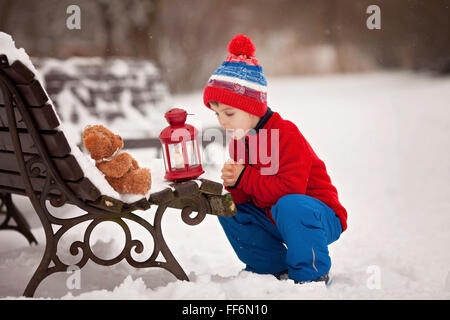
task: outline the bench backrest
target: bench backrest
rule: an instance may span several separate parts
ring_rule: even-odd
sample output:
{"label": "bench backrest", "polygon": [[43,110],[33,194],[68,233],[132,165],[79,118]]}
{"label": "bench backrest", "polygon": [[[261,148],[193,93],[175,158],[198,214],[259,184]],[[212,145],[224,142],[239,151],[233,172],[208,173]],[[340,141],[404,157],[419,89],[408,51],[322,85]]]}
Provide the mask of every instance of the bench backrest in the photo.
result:
{"label": "bench backrest", "polygon": [[[14,144],[11,135],[12,126],[16,127],[19,134],[21,147],[25,161],[30,164],[28,173],[31,179],[34,192],[42,192],[46,177],[45,167],[38,161],[33,164],[34,159],[38,158],[39,154],[34,138],[17,106],[18,98],[22,101],[33,120],[32,124],[36,128],[44,143],[47,152],[61,177],[78,198],[83,201],[96,201],[101,195],[99,191],[84,174],[75,157],[70,153],[71,149],[64,132],[57,129],[60,124],[53,107],[41,85],[32,71],[27,68],[21,61],[17,60],[10,65],[6,56],[0,55],[0,81],[3,88],[0,92],[0,191],[21,194],[26,194],[25,187],[16,156],[17,148]],[[7,115],[7,103],[12,103],[16,120],[15,123],[9,123]],[[18,97],[12,92],[11,87],[16,88]]]}

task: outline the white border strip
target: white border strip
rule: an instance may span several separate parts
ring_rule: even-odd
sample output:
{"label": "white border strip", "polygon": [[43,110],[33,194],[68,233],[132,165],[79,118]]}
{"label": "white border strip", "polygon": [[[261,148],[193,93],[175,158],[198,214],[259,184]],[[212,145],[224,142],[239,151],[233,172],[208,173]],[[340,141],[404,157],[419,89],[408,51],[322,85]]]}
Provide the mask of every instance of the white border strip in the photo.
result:
{"label": "white border strip", "polygon": [[217,80],[224,81],[232,83],[236,83],[249,88],[252,89],[262,92],[266,93],[267,91],[267,87],[246,80],[228,76],[220,75],[212,75],[209,80]]}

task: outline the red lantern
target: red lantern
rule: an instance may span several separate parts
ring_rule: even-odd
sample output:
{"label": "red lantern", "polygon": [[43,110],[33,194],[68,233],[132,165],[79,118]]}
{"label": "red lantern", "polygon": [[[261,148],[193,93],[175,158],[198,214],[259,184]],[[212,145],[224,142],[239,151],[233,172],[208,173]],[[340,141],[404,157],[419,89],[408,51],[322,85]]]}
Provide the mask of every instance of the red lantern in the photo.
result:
{"label": "red lantern", "polygon": [[162,146],[164,162],[166,172],[165,179],[175,181],[183,181],[193,179],[204,173],[202,168],[198,140],[198,130],[191,125],[185,124],[187,113],[184,109],[174,108],[165,113],[165,117],[170,126],[164,129],[159,136]]}

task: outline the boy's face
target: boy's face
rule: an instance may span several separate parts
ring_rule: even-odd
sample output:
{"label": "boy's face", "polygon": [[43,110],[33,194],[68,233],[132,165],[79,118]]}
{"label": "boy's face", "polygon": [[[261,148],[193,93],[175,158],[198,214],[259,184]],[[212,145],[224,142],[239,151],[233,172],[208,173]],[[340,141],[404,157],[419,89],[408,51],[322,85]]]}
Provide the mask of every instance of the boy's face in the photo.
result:
{"label": "boy's face", "polygon": [[221,103],[217,103],[217,106],[211,103],[211,108],[215,111],[216,115],[221,126],[225,129],[226,133],[234,139],[240,139],[245,136],[247,132],[255,127],[258,122],[260,118],[244,111]]}

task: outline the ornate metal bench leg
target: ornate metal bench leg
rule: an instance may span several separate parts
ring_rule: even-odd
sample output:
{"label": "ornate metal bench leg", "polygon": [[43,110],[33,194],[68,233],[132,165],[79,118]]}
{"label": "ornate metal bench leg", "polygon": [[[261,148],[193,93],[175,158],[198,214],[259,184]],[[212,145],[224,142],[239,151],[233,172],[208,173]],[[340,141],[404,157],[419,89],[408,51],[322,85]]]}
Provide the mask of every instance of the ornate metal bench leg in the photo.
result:
{"label": "ornate metal bench leg", "polygon": [[56,272],[60,271],[64,271],[68,270],[60,267],[61,266],[56,266],[49,268],[52,262],[52,255],[56,253],[54,242],[47,240],[46,249],[43,257],[38,267],[29,282],[23,294],[26,297],[33,297],[36,290],[40,283],[48,276]]}
{"label": "ornate metal bench leg", "polygon": [[[51,219],[52,217],[45,206],[45,200],[36,198],[34,194],[30,199],[40,219],[45,232],[46,240],[44,254],[39,265],[33,275],[24,292],[24,296],[29,297],[33,297],[36,290],[40,283],[48,276],[56,272],[65,271],[67,270],[64,265],[55,262],[59,261],[57,254],[57,249],[58,239],[55,239],[54,233],[52,229]],[[49,178],[47,177],[46,185],[45,189],[47,189]]]}
{"label": "ornate metal bench leg", "polygon": [[[61,236],[82,222],[91,221],[84,233],[82,241],[75,241],[70,246],[71,255],[77,255],[81,250],[83,258],[76,264],[80,269],[90,260],[99,265],[108,266],[115,264],[125,259],[132,267],[139,268],[161,267],[165,269],[174,275],[177,279],[189,281],[188,277],[168,247],[162,233],[161,223],[163,215],[171,202],[158,205],[156,212],[153,225],[145,219],[132,213],[115,214],[104,212],[100,214],[88,214],[74,218],[59,220],[51,222],[50,216],[43,204],[35,206],[37,211],[48,213],[42,215],[44,227],[54,223],[62,225],[57,232],[51,232],[52,228],[46,228],[46,246],[43,258],[24,292],[25,296],[32,297],[40,283],[47,277],[53,273],[66,271],[68,266],[61,261],[57,254],[57,246]],[[113,259],[104,260],[96,256],[90,246],[90,235],[97,225],[107,221],[115,222],[122,228],[125,235],[125,244],[121,253]],[[184,222],[190,225],[195,225],[201,222],[204,218],[208,209],[206,199],[202,197],[182,198],[182,211],[181,215]],[[131,220],[145,228],[153,238],[154,248],[152,255],[145,261],[140,262],[131,257],[131,252],[142,253],[146,242],[133,239],[131,232],[125,220]],[[198,214],[193,218],[189,217],[192,212],[192,208],[198,208]],[[160,253],[166,261],[156,261]]]}
{"label": "ornate metal bench leg", "polygon": [[[189,281],[188,277],[171,252],[166,243],[162,235],[161,222],[163,214],[167,208],[175,203],[182,209],[181,216],[184,222],[189,225],[196,225],[203,221],[206,215],[206,213],[212,211],[205,197],[198,195],[190,195],[188,196],[180,197],[174,200],[159,205],[155,215],[154,224],[156,232],[155,243],[155,251],[158,250],[163,254],[167,262],[163,265],[159,265],[174,274],[179,280],[184,280]],[[197,208],[198,214],[194,217],[189,217],[192,212],[192,208]]]}
{"label": "ornate metal bench leg", "polygon": [[[136,268],[142,268],[159,267],[165,269],[174,275],[177,279],[189,281],[188,277],[171,252],[166,243],[162,235],[161,224],[162,217],[167,207],[167,203],[159,206],[155,214],[154,225],[142,218],[130,212],[119,214],[105,212],[101,214],[93,214],[89,213],[85,215],[73,218],[53,221],[62,226],[54,233],[51,228],[46,229],[46,248],[42,259],[32,278],[29,282],[23,296],[32,297],[40,283],[47,277],[56,272],[63,272],[67,270],[68,265],[62,262],[57,254],[57,248],[60,238],[72,228],[83,222],[90,222],[83,235],[83,240],[73,242],[70,246],[70,251],[72,255],[78,255],[81,250],[82,255],[81,259],[76,264],[80,269],[90,260],[97,264],[105,266],[113,265],[125,259],[130,265]],[[90,242],[91,235],[96,226],[106,221],[110,221],[118,224],[122,229],[125,235],[125,244],[121,253],[113,259],[105,260],[96,256],[91,247]],[[139,224],[146,229],[153,238],[154,245],[154,249],[150,258],[142,262],[137,261],[130,255],[133,250],[137,253],[142,253],[145,242],[133,239],[131,232],[125,220],[131,220]],[[50,217],[47,213],[44,225],[51,225]],[[37,205],[36,210],[46,212],[46,208],[42,206]],[[166,261],[156,261],[160,253]]]}
{"label": "ornate metal bench leg", "polygon": [[161,223],[162,217],[164,213],[167,208],[167,205],[160,205],[157,210],[155,214],[154,223],[154,227],[156,232],[155,239],[155,251],[161,252],[164,257],[166,261],[165,263],[159,263],[159,266],[167,270],[173,274],[177,279],[182,280],[189,281],[188,277],[180,265],[177,261],[168,247],[164,239],[162,234]]}
{"label": "ornate metal bench leg", "polygon": [[[30,227],[27,221],[13,203],[12,201],[11,194],[7,193],[8,194],[0,194],[0,214],[4,214],[5,216],[4,222],[0,224],[0,229],[7,230],[15,230],[22,234],[28,241],[30,245],[33,244],[37,244],[37,241],[34,236],[31,232]],[[11,220],[15,221],[16,225],[10,225]]]}

